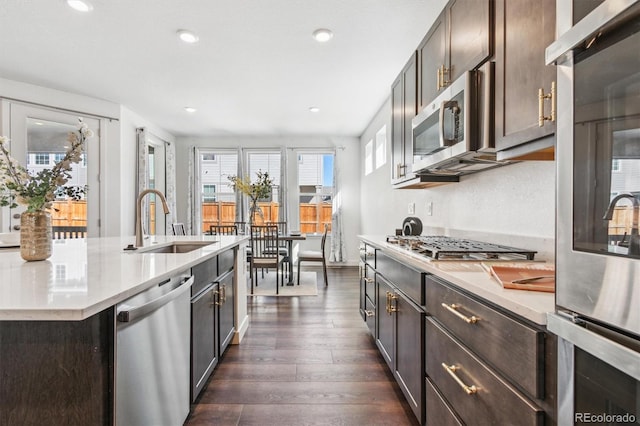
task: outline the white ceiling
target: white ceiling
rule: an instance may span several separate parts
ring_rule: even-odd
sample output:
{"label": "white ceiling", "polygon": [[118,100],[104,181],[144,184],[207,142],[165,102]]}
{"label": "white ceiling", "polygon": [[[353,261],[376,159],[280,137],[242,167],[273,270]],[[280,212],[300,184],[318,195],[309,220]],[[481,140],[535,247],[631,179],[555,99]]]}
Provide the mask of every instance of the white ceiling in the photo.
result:
{"label": "white ceiling", "polygon": [[[63,0],[0,0],[0,77],[95,97],[121,104],[176,136],[241,135],[336,135],[359,136],[388,96],[391,84],[442,8],[446,0],[91,0],[95,10],[84,15],[67,7]],[[200,36],[199,44],[187,45],[176,39],[177,29],[190,29]],[[320,27],[332,29],[334,36],[330,43],[318,44],[310,34]],[[192,115],[184,111],[185,105],[198,108]],[[320,107],[319,113],[308,112],[311,106]]]}

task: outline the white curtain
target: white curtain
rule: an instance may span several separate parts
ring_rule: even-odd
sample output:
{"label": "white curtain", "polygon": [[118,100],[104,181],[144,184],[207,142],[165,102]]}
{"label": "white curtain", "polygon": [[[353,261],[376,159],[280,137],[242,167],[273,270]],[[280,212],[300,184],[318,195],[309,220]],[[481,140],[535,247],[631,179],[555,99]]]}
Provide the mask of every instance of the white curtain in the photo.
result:
{"label": "white curtain", "polygon": [[329,259],[332,262],[346,262],[345,253],[343,226],[342,195],[340,189],[340,160],[339,149],[336,149],[334,157],[333,190],[332,220],[330,245],[331,249]]}
{"label": "white curtain", "polygon": [[196,168],[196,161],[198,154],[197,149],[193,146],[188,150],[190,151],[188,169],[189,173],[187,197],[187,216],[186,231],[187,235],[193,235],[192,228],[193,230],[193,224],[201,223],[201,213],[199,208],[195,208],[195,195],[194,191],[196,178],[198,179]]}

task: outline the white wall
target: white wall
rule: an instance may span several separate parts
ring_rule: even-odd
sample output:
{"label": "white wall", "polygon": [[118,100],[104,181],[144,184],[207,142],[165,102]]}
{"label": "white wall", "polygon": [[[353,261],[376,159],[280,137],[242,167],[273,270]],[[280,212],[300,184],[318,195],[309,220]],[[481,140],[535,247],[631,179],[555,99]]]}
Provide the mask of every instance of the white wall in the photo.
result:
{"label": "white wall", "polygon": [[[555,228],[555,162],[523,162],[462,177],[460,182],[427,189],[413,189],[393,190],[390,185],[391,167],[389,163],[391,118],[390,100],[386,100],[361,137],[361,162],[364,158],[365,144],[374,137],[381,126],[387,124],[387,164],[364,177],[364,166],[362,166],[360,201],[362,205],[361,234],[393,234],[396,228],[401,228],[403,219],[408,216],[418,216],[425,227],[436,228],[422,232],[442,232],[446,235],[463,235],[492,242],[506,244],[539,251],[537,258],[553,259]],[[408,215],[408,203],[415,203],[415,215]],[[433,203],[433,216],[427,216],[427,202]]]}
{"label": "white wall", "polygon": [[[339,190],[343,199],[345,247],[348,264],[356,265],[358,258],[358,243],[357,236],[360,226],[360,146],[358,138],[346,137],[316,136],[285,136],[263,137],[241,136],[228,136],[224,137],[200,138],[180,138],[177,143],[176,156],[178,221],[187,222],[187,211],[189,179],[189,158],[193,151],[193,147],[218,148],[287,148],[345,148],[336,150],[337,164],[340,170]],[[302,250],[308,246],[317,249],[319,240],[310,238],[300,245]],[[295,185],[295,181],[288,184]]]}

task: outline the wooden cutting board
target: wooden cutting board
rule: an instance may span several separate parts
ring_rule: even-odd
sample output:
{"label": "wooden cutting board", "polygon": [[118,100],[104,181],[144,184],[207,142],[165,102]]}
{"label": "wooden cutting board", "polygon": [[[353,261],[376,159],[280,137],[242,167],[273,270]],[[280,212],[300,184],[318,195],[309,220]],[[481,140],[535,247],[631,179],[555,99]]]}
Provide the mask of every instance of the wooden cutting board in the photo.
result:
{"label": "wooden cutting board", "polygon": [[[492,265],[489,269],[491,276],[497,280],[504,288],[522,290],[549,292],[555,292],[555,267],[552,265]],[[530,278],[540,277],[541,276],[553,276],[549,278],[544,278],[526,283],[512,283],[515,281]]]}

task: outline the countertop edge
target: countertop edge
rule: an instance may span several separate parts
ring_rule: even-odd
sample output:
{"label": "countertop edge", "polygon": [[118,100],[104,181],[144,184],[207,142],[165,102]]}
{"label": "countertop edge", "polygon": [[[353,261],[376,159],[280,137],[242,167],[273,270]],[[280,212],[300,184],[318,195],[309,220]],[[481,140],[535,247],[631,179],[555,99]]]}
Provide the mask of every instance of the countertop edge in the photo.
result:
{"label": "countertop edge", "polygon": [[481,262],[474,262],[478,267],[476,273],[482,273],[486,276],[478,275],[471,281],[463,275],[470,275],[466,272],[463,274],[439,269],[447,266],[454,267],[458,264],[462,267],[471,267],[469,262],[444,261],[434,262],[402,249],[398,248],[387,243],[384,236],[364,235],[357,235],[360,240],[381,250],[390,257],[420,271],[435,275],[460,288],[505,310],[541,326],[547,326],[547,313],[555,311],[555,294],[532,291],[505,289],[491,279],[482,269]]}
{"label": "countertop edge", "polygon": [[[19,308],[14,309],[5,307],[0,309],[0,321],[82,321],[129,298],[174,275],[186,270],[223,252],[246,243],[248,237],[243,238],[239,236],[233,242],[222,244],[214,249],[210,248],[204,251],[200,249],[187,254],[169,254],[169,256],[185,256],[185,261],[172,267],[153,277],[136,283],[131,287],[115,292],[101,300],[76,308]],[[121,253],[125,256],[167,256],[167,254],[138,252]],[[167,238],[165,242],[157,246],[176,240],[188,242],[191,238],[180,237],[176,238]],[[193,236],[193,241],[200,241],[203,239]],[[175,257],[177,261],[181,257]],[[202,255],[194,258],[198,254]]]}

